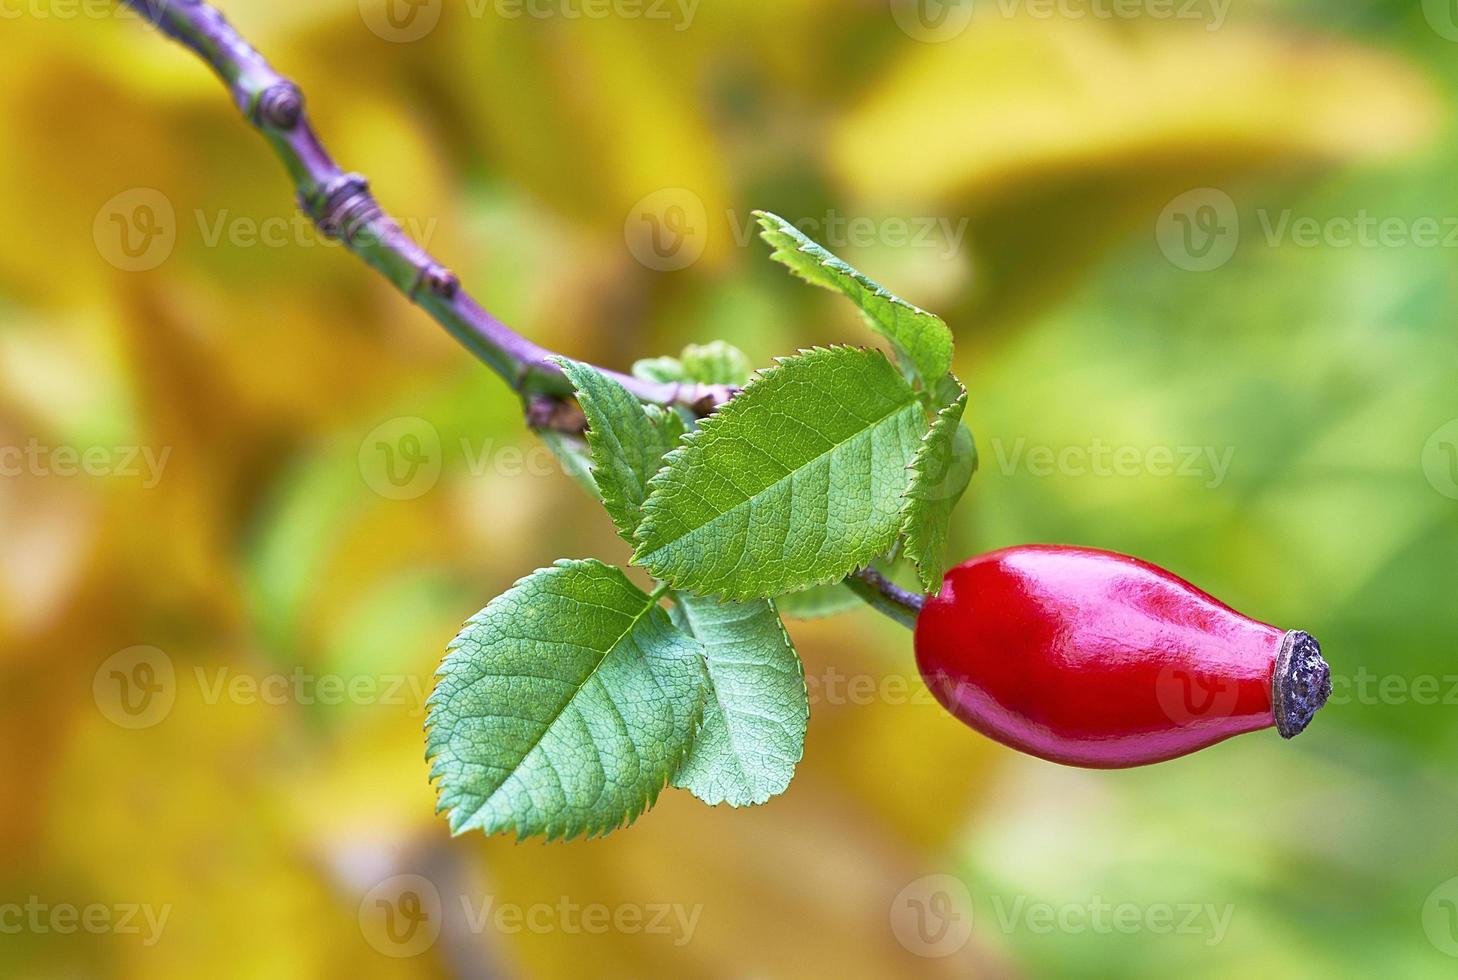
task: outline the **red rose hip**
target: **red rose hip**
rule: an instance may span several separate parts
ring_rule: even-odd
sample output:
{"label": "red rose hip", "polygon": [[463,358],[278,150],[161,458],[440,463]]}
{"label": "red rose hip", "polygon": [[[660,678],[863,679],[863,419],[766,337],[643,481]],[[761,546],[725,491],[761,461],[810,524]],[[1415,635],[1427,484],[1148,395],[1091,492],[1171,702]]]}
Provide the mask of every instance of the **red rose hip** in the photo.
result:
{"label": "red rose hip", "polygon": [[1176,576],[1138,559],[1099,550],[1031,545],[980,556],[950,571],[939,596],[928,598],[916,622],[915,643],[918,666],[930,689],[953,714],[984,734],[1011,747],[1054,762],[1090,768],[1125,768],[1174,759],[1242,733],[1275,727],[1288,739],[1302,732],[1330,695],[1330,673],[1315,639],[1300,631],[1287,632],[1249,619]]}

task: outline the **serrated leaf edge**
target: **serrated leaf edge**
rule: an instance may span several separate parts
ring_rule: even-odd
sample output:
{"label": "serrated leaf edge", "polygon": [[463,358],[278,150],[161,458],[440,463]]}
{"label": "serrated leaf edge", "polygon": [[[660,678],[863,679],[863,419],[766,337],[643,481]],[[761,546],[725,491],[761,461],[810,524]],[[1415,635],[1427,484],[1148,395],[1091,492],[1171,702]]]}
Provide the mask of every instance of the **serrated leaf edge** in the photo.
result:
{"label": "serrated leaf edge", "polygon": [[959,381],[959,396],[937,412],[937,417],[921,440],[921,446],[907,469],[913,474],[902,497],[904,502],[900,511],[902,536],[905,544],[905,553],[916,565],[919,578],[931,596],[939,595],[941,590],[941,576],[928,576],[923,566],[925,556],[913,527],[912,509],[917,499],[918,478],[926,475],[925,468],[941,424],[955,416],[951,438],[956,439],[955,426],[961,426],[969,397],[968,389]]}
{"label": "serrated leaf edge", "polygon": [[[758,210],[751,212],[761,226],[761,237],[774,249],[770,258],[786,267],[795,277],[811,285],[835,292],[844,292],[809,278],[788,259],[793,254],[800,254],[812,258],[821,267],[848,276],[862,288],[882,299],[915,315],[928,317],[946,327],[945,321],[939,316],[906,300],[853,266],[807,235],[781,216],[769,211]],[[913,354],[892,338],[886,337],[898,353],[915,366]],[[929,388],[940,378],[926,377],[921,379],[925,387]],[[862,315],[873,320],[869,313],[861,310]],[[776,238],[788,238],[793,245]]]}

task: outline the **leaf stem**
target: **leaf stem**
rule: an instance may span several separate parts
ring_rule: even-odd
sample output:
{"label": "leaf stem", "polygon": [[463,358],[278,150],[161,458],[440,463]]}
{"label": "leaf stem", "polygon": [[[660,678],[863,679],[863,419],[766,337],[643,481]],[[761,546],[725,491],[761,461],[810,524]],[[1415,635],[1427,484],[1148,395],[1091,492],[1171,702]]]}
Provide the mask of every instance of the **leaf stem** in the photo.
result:
{"label": "leaf stem", "polygon": [[[580,432],[584,424],[579,412],[547,410],[541,401],[564,403],[573,391],[559,368],[549,360],[553,354],[507,327],[478,304],[460,284],[456,276],[405,233],[398,222],[377,203],[364,176],[346,172],[333,160],[309,122],[300,88],[278,72],[212,6],[199,0],[118,0],[136,10],[162,32],[196,53],[227,85],[240,112],[262,132],[283,163],[296,188],[299,205],[327,237],[338,239],[441,325],[505,381],[529,405],[528,419],[533,428]],[[727,386],[657,383],[604,370],[642,401],[706,414],[736,393]]]}
{"label": "leaf stem", "polygon": [[870,606],[909,629],[914,629],[925,602],[925,596],[902,589],[883,575],[871,568],[866,568],[845,579],[845,585]]}

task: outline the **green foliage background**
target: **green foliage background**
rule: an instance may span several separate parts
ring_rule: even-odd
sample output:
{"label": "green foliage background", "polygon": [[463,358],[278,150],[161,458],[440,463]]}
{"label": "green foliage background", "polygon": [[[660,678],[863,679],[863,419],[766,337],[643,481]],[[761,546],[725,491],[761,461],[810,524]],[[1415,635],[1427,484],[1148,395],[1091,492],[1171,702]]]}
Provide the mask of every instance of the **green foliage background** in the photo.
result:
{"label": "green foliage background", "polygon": [[[622,562],[622,544],[597,506],[539,454],[499,382],[352,258],[293,223],[289,189],[273,158],[195,61],[126,18],[77,16],[43,2],[6,21],[0,97],[0,447],[146,447],[170,453],[161,481],[23,470],[0,481],[0,901],[171,905],[159,943],[127,935],[0,934],[4,976],[193,977],[202,962],[224,975],[436,977],[492,968],[508,975],[905,976],[1451,976],[1453,965],[1423,908],[1458,873],[1455,667],[1458,502],[1445,494],[1443,427],[1458,416],[1455,248],[1278,240],[1262,225],[1290,218],[1458,219],[1457,46],[1432,25],[1442,4],[1235,2],[1221,23],[1058,15],[987,3],[953,41],[914,41],[881,2],[705,2],[690,22],[479,16],[452,4],[425,39],[396,45],[370,32],[355,0],[228,4],[242,30],[303,87],[325,138],[506,322],[568,356],[616,367],[722,336],[763,364],[797,347],[876,340],[842,301],[789,280],[754,235],[753,208],[773,209],[953,328],[983,465],[954,521],[953,556],[1024,542],[1063,542],[1128,551],[1171,568],[1254,616],[1320,636],[1338,679],[1336,700],[1298,742],[1252,735],[1175,764],[1129,773],[1082,773],[1023,758],[970,734],[921,694],[906,632],[867,613],[791,626],[811,691],[811,726],[795,784],[767,807],[737,812],[667,792],[649,821],[601,841],[520,848],[507,839],[449,841],[425,778],[419,699],[461,621],[524,575],[564,554]],[[629,932],[481,931],[397,960],[372,947],[360,903],[379,882],[402,873],[430,874],[445,894],[500,902],[702,906],[691,942]],[[1223,934],[1004,927],[1000,915],[1018,902],[1230,908]],[[898,941],[890,919],[897,894],[933,873],[959,876],[972,895],[973,938],[950,958],[928,960]],[[1154,231],[1167,204],[1198,187],[1227,193],[1241,217],[1240,247],[1217,270],[1191,273],[1165,256]],[[99,711],[92,680],[110,656],[141,643],[162,650],[176,672],[175,705],[154,726],[128,731]],[[99,215],[133,188],[158,189],[175,212],[175,247],[155,270],[123,272]],[[674,272],[639,263],[631,227],[640,201],[665,189],[702,206],[701,258]],[[219,671],[231,678],[307,675],[408,681],[403,703],[209,696]],[[1099,446],[1157,453],[1208,447],[1229,471],[1101,477],[1072,456],[1044,471],[1040,455]],[[403,501],[385,496],[369,448],[401,427],[438,440],[439,479]],[[960,248],[899,242],[895,219],[968,220]],[[246,241],[258,222],[283,229],[273,245]]]}

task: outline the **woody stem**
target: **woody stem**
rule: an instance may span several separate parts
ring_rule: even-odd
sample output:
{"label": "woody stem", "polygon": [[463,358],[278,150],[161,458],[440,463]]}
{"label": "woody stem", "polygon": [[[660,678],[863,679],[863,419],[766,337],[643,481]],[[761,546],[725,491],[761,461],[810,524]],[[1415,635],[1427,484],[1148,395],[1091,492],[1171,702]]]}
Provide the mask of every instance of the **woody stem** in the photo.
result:
{"label": "woody stem", "polygon": [[[263,134],[282,161],[295,186],[300,207],[327,237],[338,239],[446,329],[499,376],[529,405],[528,421],[536,428],[581,431],[582,421],[579,413],[554,410],[552,404],[571,396],[572,388],[547,351],[504,325],[478,304],[450,270],[414,241],[375,199],[364,176],[345,172],[328,153],[309,121],[300,88],[278,72],[212,6],[199,0],[119,0],[138,11],[157,28],[201,57],[228,87],[239,110]],[[605,371],[644,402],[689,408],[703,415],[732,396],[733,390],[723,386],[658,383]]]}

